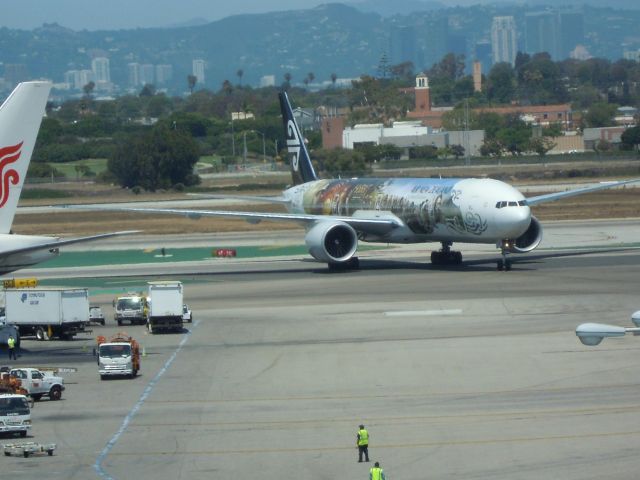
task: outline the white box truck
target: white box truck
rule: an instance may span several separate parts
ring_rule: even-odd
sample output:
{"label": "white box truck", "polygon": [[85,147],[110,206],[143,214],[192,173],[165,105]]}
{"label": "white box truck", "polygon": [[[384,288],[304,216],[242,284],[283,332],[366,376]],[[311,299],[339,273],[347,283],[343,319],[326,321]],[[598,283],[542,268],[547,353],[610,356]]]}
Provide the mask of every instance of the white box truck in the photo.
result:
{"label": "white box truck", "polygon": [[77,333],[85,332],[89,321],[89,298],[88,289],[84,288],[33,288],[5,289],[5,309],[6,323],[17,326],[21,336],[33,335],[39,340],[44,340],[56,337],[63,339],[72,339]]}
{"label": "white box truck", "polygon": [[183,286],[181,282],[177,281],[148,282],[148,306],[147,325],[149,333],[156,333],[162,331],[182,331],[183,327]]}

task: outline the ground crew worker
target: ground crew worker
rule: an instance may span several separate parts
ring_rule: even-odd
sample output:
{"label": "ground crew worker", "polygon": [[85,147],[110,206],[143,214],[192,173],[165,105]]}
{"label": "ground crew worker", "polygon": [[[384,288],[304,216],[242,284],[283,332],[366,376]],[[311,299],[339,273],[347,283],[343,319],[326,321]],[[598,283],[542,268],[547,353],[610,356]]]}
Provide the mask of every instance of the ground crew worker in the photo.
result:
{"label": "ground crew worker", "polygon": [[359,430],[357,434],[358,458],[359,458],[358,462],[362,462],[363,452],[364,454],[366,462],[369,462],[368,447],[369,439],[369,435],[368,431],[364,427],[364,425],[359,425]]}
{"label": "ground crew worker", "polygon": [[383,469],[379,466],[379,462],[375,462],[374,467],[370,468],[370,473],[369,480],[385,480],[385,475]]}
{"label": "ground crew worker", "polygon": [[9,336],[8,341],[7,339],[9,357],[10,361],[12,359],[17,360],[16,352],[15,351],[16,342],[13,336]]}

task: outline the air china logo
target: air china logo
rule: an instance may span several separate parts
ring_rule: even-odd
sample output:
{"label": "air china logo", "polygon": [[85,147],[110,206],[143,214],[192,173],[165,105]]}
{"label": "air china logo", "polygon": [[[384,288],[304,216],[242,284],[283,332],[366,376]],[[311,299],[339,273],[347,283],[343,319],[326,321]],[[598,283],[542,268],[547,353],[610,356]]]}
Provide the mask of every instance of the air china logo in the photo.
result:
{"label": "air china logo", "polygon": [[9,166],[14,163],[20,158],[23,142],[13,146],[0,148],[0,209],[6,204],[9,196],[9,184],[16,185],[19,181],[19,175],[17,171]]}
{"label": "air china logo", "polygon": [[287,129],[288,135],[287,142],[288,152],[293,155],[292,164],[293,170],[297,172],[299,169],[299,157],[301,146],[301,141],[298,134],[295,124],[292,120],[289,120],[287,124]]}

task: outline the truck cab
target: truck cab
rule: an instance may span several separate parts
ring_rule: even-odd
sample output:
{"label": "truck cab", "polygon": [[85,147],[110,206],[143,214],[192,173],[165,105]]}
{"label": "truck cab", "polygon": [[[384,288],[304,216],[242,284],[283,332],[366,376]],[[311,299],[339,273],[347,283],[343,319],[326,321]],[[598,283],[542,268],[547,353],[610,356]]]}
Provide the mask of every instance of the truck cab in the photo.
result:
{"label": "truck cab", "polygon": [[130,325],[139,324],[146,324],[146,299],[143,295],[137,294],[127,294],[129,295],[117,297],[115,304],[115,320],[120,327],[124,322],[128,322]]}
{"label": "truck cab", "polygon": [[26,437],[27,433],[31,428],[31,420],[29,403],[25,395],[11,394],[0,394],[0,433],[19,433],[21,437]]}
{"label": "truck cab", "polygon": [[98,359],[99,373],[102,380],[109,376],[125,376],[132,378],[136,376],[140,367],[140,354],[138,345],[135,340],[122,338],[120,341],[103,342],[99,341],[98,350]]}
{"label": "truck cab", "polygon": [[28,394],[36,401],[40,400],[44,396],[48,396],[50,400],[60,400],[62,393],[65,389],[63,378],[57,376],[51,375],[47,372],[43,372],[34,368],[18,368],[10,370],[10,375],[20,379],[23,388],[27,390]]}

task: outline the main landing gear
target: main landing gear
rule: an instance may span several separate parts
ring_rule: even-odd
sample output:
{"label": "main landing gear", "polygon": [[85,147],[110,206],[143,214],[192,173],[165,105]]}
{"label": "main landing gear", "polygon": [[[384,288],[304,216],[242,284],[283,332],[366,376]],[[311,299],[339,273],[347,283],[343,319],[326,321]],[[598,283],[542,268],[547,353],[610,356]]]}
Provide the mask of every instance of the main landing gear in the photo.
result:
{"label": "main landing gear", "polygon": [[500,245],[501,253],[502,258],[497,261],[497,271],[510,271],[512,267],[512,262],[507,256],[510,251],[511,245],[511,240],[502,240]]}
{"label": "main landing gear", "polygon": [[452,251],[451,248],[452,242],[442,242],[442,249],[438,251],[431,251],[431,263],[434,265],[460,265],[462,262],[462,255],[460,251]]}

